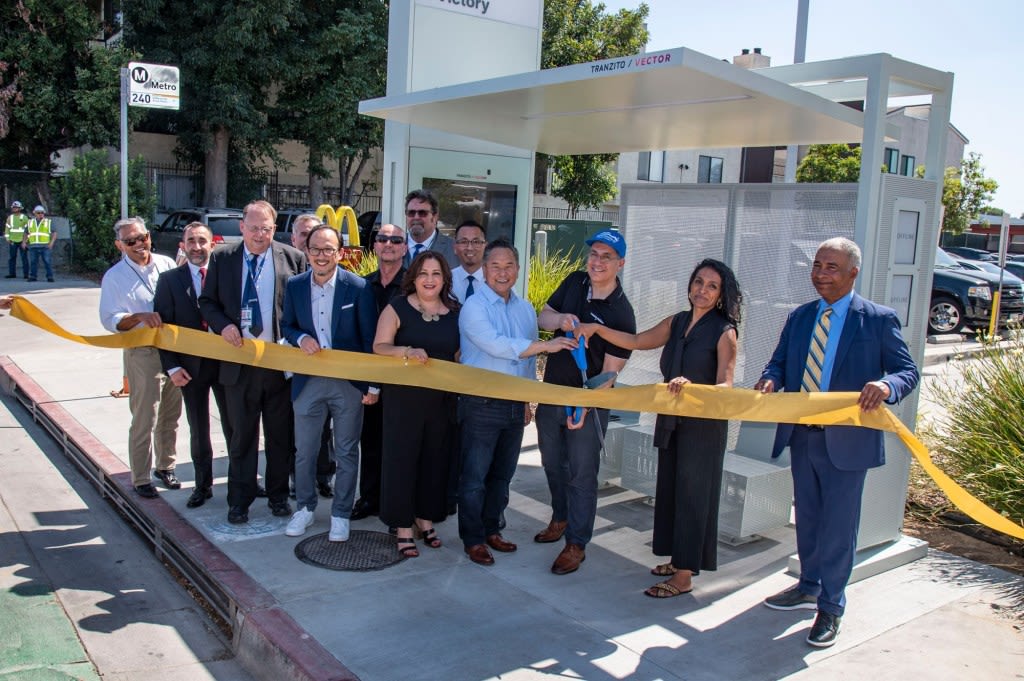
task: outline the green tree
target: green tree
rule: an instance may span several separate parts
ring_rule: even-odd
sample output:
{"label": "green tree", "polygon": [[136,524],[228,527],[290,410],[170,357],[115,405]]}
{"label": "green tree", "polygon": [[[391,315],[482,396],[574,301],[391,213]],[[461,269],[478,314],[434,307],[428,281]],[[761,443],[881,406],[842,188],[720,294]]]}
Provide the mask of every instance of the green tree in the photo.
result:
{"label": "green tree", "polygon": [[829,183],[858,182],[860,173],[861,159],[861,151],[860,147],[851,148],[848,144],[824,144],[812,145],[807,154],[797,167],[796,176],[797,182]]}
{"label": "green tree", "polygon": [[[117,253],[112,228],[120,216],[120,167],[116,164],[107,164],[106,153],[100,150],[93,150],[76,158],[72,169],[57,185],[58,202],[73,225],[74,258],[77,265],[87,271],[104,272]],[[129,214],[141,216],[148,221],[152,219],[156,205],[155,188],[145,179],[144,162],[142,157],[129,161]]]}
{"label": "green tree", "polygon": [[307,146],[311,204],[323,203],[323,178],[329,177],[328,159],[337,159],[342,188],[342,203],[352,203],[362,188],[355,186],[372,153],[383,144],[383,121],[358,114],[358,101],[384,95],[385,88],[388,8],[379,0],[324,0],[294,18],[294,29],[305,37],[288,42],[288,61],[295,65],[282,74],[277,107],[272,122],[280,124],[283,135]]}
{"label": "green tree", "polygon": [[[595,3],[590,0],[545,0],[541,64],[543,69],[636,54],[643,49],[649,35],[644,23],[649,13],[647,4],[642,2],[636,10],[621,9],[616,14],[607,14],[603,3]],[[618,154],[566,156],[552,158],[538,154],[537,166],[545,168],[550,164],[555,174],[551,193],[569,203],[570,216],[574,216],[580,207],[595,207],[615,196],[616,176],[609,166],[617,160]]]}
{"label": "green tree", "polygon": [[980,154],[973,152],[960,162],[959,168],[949,167],[945,171],[942,201],[945,211],[942,227],[942,231],[952,234],[961,234],[967,230],[980,213],[982,206],[992,199],[998,185],[995,180],[985,177]]}
{"label": "green tree", "polygon": [[[177,65],[181,70],[181,108],[168,125],[178,136],[180,156],[203,163],[205,179],[203,204],[224,208],[228,198],[228,162],[230,154],[237,168],[253,167],[261,158],[279,159],[273,147],[283,139],[279,129],[268,124],[278,85],[274,78],[298,66],[288,61],[290,43],[301,38],[293,29],[293,18],[302,14],[308,4],[295,0],[248,0],[244,2],[221,2],[217,0],[123,0],[126,41],[143,52],[147,61]],[[317,62],[316,45],[309,45],[306,62]]]}
{"label": "green tree", "polygon": [[[106,49],[103,44],[104,28],[92,5],[78,0],[16,0],[5,4],[0,13],[0,167],[46,172],[52,171],[54,154],[64,148],[83,145],[104,146],[117,144],[119,125],[119,67],[131,57],[125,49]],[[49,191],[45,182],[37,187],[40,199],[49,204]]]}

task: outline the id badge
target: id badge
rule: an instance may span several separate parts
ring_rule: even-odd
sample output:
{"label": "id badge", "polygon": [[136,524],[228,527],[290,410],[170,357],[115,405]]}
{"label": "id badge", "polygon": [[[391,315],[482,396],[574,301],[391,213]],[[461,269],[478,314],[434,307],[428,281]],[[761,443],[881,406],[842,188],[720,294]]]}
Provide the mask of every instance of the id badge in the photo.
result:
{"label": "id badge", "polygon": [[243,329],[248,329],[251,327],[252,319],[252,311],[251,307],[247,306],[241,309],[241,325]]}

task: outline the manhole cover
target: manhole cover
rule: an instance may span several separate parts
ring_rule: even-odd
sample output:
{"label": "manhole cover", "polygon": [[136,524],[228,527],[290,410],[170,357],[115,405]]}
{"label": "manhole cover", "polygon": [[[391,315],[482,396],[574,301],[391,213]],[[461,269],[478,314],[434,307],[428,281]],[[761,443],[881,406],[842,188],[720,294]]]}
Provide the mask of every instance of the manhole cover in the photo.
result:
{"label": "manhole cover", "polygon": [[329,542],[327,532],[309,537],[296,545],[294,550],[297,558],[304,563],[328,569],[344,571],[369,571],[382,569],[404,560],[397,550],[395,538],[386,533],[361,530],[351,530],[348,542]]}

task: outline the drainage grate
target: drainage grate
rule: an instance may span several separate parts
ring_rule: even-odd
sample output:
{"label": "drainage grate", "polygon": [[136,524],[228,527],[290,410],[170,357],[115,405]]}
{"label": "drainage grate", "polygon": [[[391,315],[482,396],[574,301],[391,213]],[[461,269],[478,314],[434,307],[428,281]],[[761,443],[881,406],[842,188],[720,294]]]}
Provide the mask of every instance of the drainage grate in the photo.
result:
{"label": "drainage grate", "polygon": [[327,532],[309,537],[296,545],[294,551],[297,558],[307,564],[332,570],[347,571],[369,571],[383,569],[404,560],[397,550],[395,538],[387,533],[361,530],[352,530],[348,542],[329,542]]}

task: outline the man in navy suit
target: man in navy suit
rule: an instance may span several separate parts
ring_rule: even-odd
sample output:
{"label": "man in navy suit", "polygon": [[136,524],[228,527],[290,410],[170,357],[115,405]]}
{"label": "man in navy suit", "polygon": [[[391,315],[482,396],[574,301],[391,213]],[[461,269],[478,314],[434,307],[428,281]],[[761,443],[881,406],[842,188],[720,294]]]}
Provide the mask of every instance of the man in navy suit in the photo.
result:
{"label": "man in navy suit", "polygon": [[[212,496],[213,476],[212,467],[213,451],[210,434],[210,390],[212,389],[217,405],[226,442],[231,440],[230,422],[227,417],[224,389],[218,380],[219,364],[217,360],[166,350],[159,350],[163,370],[181,390],[190,431],[190,450],[194,471],[195,487],[186,504],[187,508],[195,508],[203,505]],[[207,330],[198,305],[198,297],[207,273],[210,256],[213,250],[213,237],[209,227],[200,222],[193,222],[185,227],[180,248],[186,255],[187,263],[160,275],[154,297],[154,309],[165,323],[197,330]]]}
{"label": "man in navy suit", "polygon": [[[916,387],[920,376],[900,331],[900,323],[894,310],[862,298],[852,290],[861,264],[861,249],[850,239],[833,238],[819,245],[811,272],[812,284],[821,297],[794,310],[786,321],[777,347],[755,388],[766,394],[782,388],[787,391],[859,391],[858,405],[866,412],[903,399]],[[773,449],[773,458],[790,445],[795,499],[797,545],[801,568],[800,583],[765,600],[766,607],[779,610],[816,609],[817,615],[806,640],[813,647],[829,647],[835,643],[846,602],[844,591],[853,568],[863,488],[867,469],[884,465],[884,440],[882,431],[856,426],[815,426],[779,424]]]}
{"label": "man in navy suit", "polygon": [[[292,395],[296,449],[295,474],[297,509],[286,529],[286,536],[301,536],[313,522],[317,503],[316,466],[323,425],[328,415],[332,419],[336,468],[329,541],[342,542],[347,540],[358,472],[358,449],[364,405],[376,403],[378,389],[341,379],[297,374],[292,379]],[[287,284],[281,330],[289,343],[313,356],[324,348],[371,353],[376,326],[376,305],[372,290],[362,278],[338,267],[338,256],[341,246],[339,233],[330,226],[322,225],[310,231],[306,243],[306,251],[311,267],[309,271],[291,278]]]}
{"label": "man in navy suit", "polygon": [[[285,286],[288,278],[306,270],[306,258],[300,251],[275,241],[276,211],[267,201],[253,201],[245,207],[240,225],[242,242],[218,249],[212,254],[204,288],[199,300],[201,313],[211,329],[234,347],[242,347],[244,339],[274,343],[280,339],[280,324]],[[294,448],[289,384],[283,372],[231,362],[221,362],[219,380],[224,387],[232,436],[229,446],[228,496],[228,522],[236,524],[248,522],[248,509],[257,494],[257,477],[259,430],[262,417],[266,457],[266,491],[271,514],[284,517],[292,515],[288,499],[288,475]]]}

